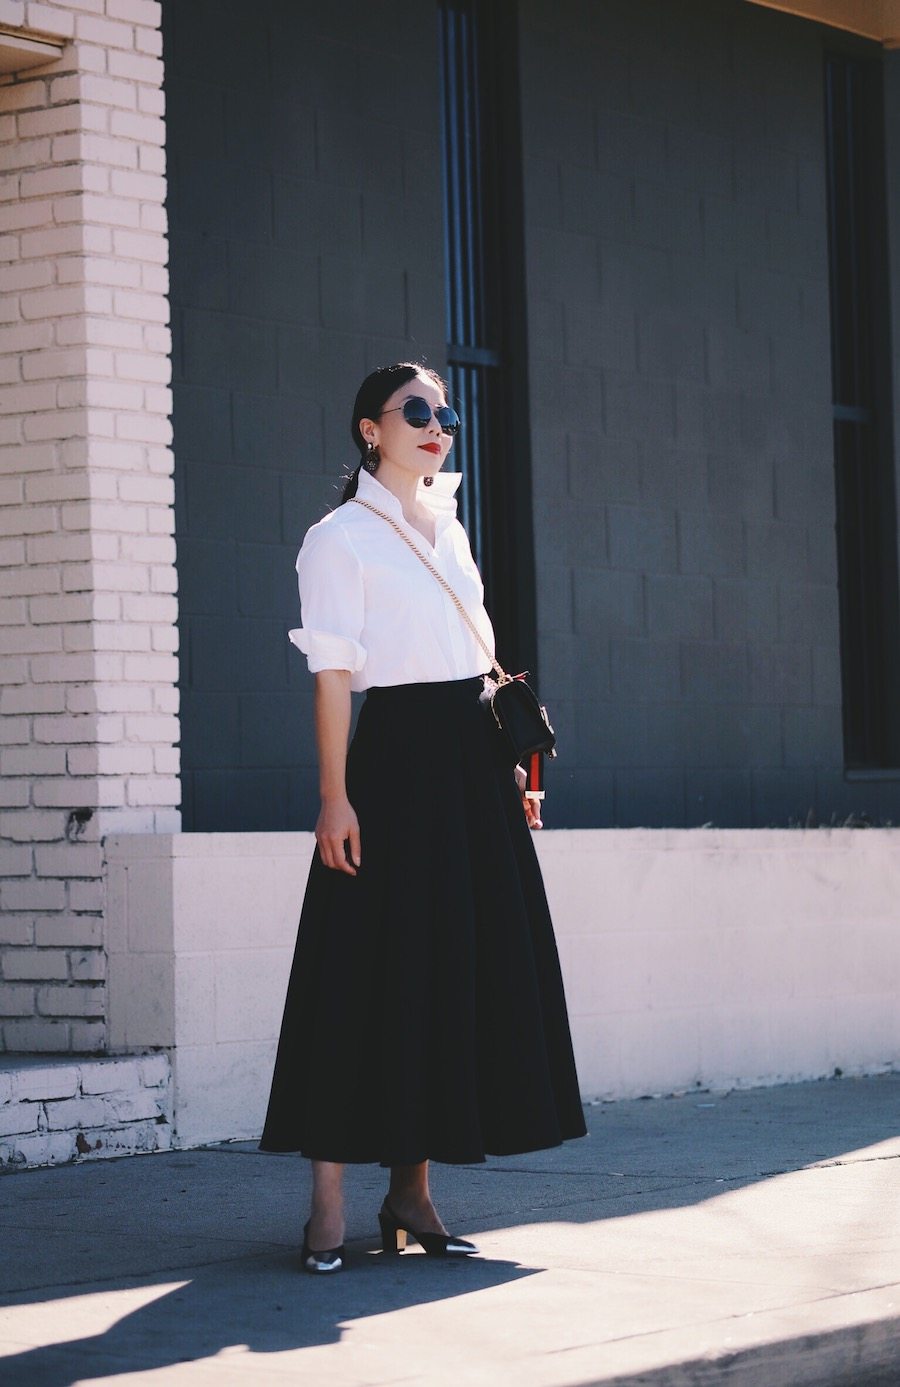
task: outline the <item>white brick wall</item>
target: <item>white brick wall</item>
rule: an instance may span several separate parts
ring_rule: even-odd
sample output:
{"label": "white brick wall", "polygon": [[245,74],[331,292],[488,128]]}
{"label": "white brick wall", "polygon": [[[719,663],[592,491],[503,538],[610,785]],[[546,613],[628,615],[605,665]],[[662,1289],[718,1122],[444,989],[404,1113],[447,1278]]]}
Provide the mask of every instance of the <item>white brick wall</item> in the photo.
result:
{"label": "white brick wall", "polygon": [[157,1054],[117,1061],[60,1062],[44,1065],[8,1061],[0,1069],[0,1168],[35,1166],[169,1149],[172,1143],[170,1066],[167,1054]]}
{"label": "white brick wall", "polygon": [[164,134],[159,0],[66,0],[39,4],[0,0],[0,25],[36,30],[67,41],[60,59],[0,80],[0,1025],[4,1050],[100,1051],[107,1041],[101,838],[107,831],[178,831],[177,606],[175,590]]}

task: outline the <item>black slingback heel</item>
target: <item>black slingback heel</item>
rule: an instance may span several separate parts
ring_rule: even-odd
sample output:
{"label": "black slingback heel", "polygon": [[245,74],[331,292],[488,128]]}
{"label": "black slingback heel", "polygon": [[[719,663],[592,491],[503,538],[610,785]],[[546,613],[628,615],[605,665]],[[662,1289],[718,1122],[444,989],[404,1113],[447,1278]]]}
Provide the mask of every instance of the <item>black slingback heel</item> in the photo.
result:
{"label": "black slingback heel", "polygon": [[454,1235],[431,1233],[417,1230],[396,1216],[386,1196],[378,1216],[382,1239],[383,1255],[397,1256],[406,1249],[407,1234],[411,1234],[429,1256],[467,1256],[478,1252],[478,1246]]}
{"label": "black slingback heel", "polygon": [[339,1271],[343,1268],[345,1253],[343,1244],[336,1248],[319,1251],[311,1249],[308,1242],[309,1220],[304,1227],[303,1245],[301,1255],[301,1263],[304,1270],[314,1274],[327,1274]]}

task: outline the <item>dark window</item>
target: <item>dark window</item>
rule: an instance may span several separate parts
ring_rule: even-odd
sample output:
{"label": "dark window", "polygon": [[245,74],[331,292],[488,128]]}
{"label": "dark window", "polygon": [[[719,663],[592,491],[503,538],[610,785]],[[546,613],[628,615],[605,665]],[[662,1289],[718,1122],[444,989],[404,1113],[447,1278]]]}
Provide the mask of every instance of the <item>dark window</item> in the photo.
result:
{"label": "dark window", "polygon": [[533,576],[524,317],[524,262],[515,6],[499,0],[445,0],[438,6],[442,87],[442,114],[448,374],[451,391],[464,422],[451,459],[463,476],[459,494],[460,513],[485,582],[487,605],[494,621],[500,661],[535,672]]}
{"label": "dark window", "polygon": [[898,677],[898,582],[891,404],[882,97],[881,59],[829,52],[825,59],[827,170],[832,362],[845,761],[848,767],[900,767],[900,681]]}

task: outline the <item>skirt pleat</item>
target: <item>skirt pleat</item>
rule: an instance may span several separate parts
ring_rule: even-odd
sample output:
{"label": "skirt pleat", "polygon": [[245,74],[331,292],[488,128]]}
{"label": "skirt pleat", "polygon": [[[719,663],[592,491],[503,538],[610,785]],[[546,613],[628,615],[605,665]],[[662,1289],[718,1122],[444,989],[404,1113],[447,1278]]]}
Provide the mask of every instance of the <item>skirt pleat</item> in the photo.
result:
{"label": "skirt pleat", "polygon": [[360,824],[362,865],[357,877],[324,867],[315,847],[301,912],[261,1150],[299,1151],[314,1159],[399,1165],[429,1160],[467,1164],[502,1155],[547,1148],[586,1134],[554,933],[540,869],[512,769],[498,754],[476,678],[371,688],[366,694],[347,754],[346,789]]}

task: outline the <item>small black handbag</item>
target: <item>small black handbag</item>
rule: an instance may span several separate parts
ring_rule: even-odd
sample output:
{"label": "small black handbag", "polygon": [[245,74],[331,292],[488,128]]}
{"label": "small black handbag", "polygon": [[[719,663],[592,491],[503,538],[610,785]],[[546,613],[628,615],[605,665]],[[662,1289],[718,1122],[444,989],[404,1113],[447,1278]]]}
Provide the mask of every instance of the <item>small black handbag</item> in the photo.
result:
{"label": "small black handbag", "polygon": [[498,683],[485,675],[485,689],[481,697],[488,705],[496,724],[502,744],[502,753],[514,764],[522,762],[535,752],[541,752],[552,758],[557,756],[555,734],[549,720],[545,706],[541,704],[536,693],[525,679],[525,673],[513,676],[506,675],[495,661],[495,667],[503,677]]}
{"label": "small black handbag", "polygon": [[496,731],[496,744],[500,757],[515,766],[538,751],[552,758],[556,757],[556,738],[545,708],[540,702],[536,693],[525,680],[525,672],[514,676],[506,673],[494,657],[462,603],[448,583],[430,561],[409,538],[394,518],[355,495],[352,500],[379,515],[395,529],[450,596],[490,660],[498,677],[495,681],[488,674],[484,675],[484,690],[480,697],[492,718]]}

